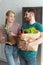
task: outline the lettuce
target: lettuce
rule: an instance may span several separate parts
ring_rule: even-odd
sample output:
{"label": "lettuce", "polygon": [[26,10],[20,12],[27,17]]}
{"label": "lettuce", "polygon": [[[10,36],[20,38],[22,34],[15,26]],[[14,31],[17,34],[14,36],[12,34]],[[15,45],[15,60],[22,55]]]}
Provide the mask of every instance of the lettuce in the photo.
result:
{"label": "lettuce", "polygon": [[26,31],[24,32],[29,33],[37,33],[38,31],[35,27],[31,27],[24,30]]}

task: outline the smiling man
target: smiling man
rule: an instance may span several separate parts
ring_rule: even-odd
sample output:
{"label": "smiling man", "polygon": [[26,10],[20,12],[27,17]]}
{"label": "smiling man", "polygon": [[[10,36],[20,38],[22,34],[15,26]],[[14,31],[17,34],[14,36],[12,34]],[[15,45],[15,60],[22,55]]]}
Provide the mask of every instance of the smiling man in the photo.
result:
{"label": "smiling man", "polygon": [[[19,53],[22,58],[21,58],[25,63],[27,65],[37,65],[36,59],[37,55],[38,45],[42,43],[43,43],[43,25],[36,21],[35,18],[35,11],[32,7],[31,9],[27,9],[25,12],[25,14],[24,18],[26,19],[26,24],[25,22],[22,26],[23,29],[31,28],[29,27],[34,27],[41,32],[41,36],[36,40],[33,42],[29,43],[28,47],[33,46],[34,46],[34,50],[33,50],[29,51],[31,50],[25,51],[27,50],[21,50],[20,48]],[[21,64],[25,65],[24,64],[23,61]],[[35,49],[36,49],[36,50],[35,51]]]}

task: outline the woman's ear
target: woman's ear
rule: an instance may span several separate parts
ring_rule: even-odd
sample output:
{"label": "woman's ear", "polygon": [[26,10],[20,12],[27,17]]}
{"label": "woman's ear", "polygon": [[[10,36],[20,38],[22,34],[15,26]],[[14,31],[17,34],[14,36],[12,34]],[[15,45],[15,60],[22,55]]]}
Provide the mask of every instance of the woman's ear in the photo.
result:
{"label": "woman's ear", "polygon": [[8,19],[8,16],[6,16],[6,19]]}

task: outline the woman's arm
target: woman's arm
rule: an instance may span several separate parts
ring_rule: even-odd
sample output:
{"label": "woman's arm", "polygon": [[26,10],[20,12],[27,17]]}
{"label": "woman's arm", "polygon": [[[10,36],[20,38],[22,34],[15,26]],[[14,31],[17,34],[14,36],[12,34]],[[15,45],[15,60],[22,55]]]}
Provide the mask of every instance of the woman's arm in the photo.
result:
{"label": "woman's arm", "polygon": [[0,25],[0,43],[4,42],[6,40],[7,36],[5,32],[3,25],[4,26],[3,24],[1,27]]}

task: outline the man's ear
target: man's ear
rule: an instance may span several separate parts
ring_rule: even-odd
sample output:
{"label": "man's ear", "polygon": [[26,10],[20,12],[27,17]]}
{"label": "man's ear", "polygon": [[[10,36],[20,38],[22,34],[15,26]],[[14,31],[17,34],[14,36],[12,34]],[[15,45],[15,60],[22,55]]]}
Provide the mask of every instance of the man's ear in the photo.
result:
{"label": "man's ear", "polygon": [[34,16],[34,13],[31,13],[32,16]]}

